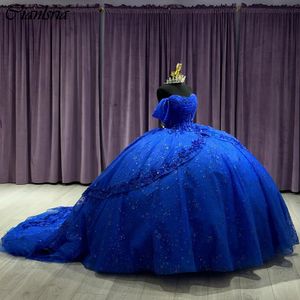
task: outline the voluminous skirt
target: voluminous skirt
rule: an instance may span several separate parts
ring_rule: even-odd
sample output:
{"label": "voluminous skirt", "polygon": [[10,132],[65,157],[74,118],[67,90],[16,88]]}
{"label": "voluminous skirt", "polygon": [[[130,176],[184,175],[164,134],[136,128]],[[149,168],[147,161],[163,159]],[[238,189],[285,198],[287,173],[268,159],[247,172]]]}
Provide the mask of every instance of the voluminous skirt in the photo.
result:
{"label": "voluminous skirt", "polygon": [[149,131],[131,143],[87,189],[74,207],[58,207],[50,209],[39,215],[31,217],[8,231],[2,239],[2,249],[12,254],[43,261],[63,262],[80,261],[88,268],[100,272],[131,273],[148,271],[160,274],[207,271],[229,271],[262,265],[266,261],[278,254],[286,255],[293,252],[293,245],[298,244],[298,238],[286,206],[281,195],[269,174],[250,152],[232,136],[222,131],[198,124],[192,124],[186,128],[156,129]]}

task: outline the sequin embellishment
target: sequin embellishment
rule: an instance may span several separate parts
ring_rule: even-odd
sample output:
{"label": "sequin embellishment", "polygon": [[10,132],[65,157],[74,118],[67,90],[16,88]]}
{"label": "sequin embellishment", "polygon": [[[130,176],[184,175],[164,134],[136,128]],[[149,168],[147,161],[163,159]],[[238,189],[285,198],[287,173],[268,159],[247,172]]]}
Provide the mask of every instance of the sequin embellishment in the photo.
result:
{"label": "sequin embellishment", "polygon": [[115,185],[111,186],[106,189],[99,189],[97,186],[95,187],[90,186],[84,193],[84,195],[92,196],[97,199],[104,199],[114,195],[118,195],[123,193],[127,193],[131,191],[152,183],[157,180],[161,177],[177,169],[178,167],[194,157],[202,148],[205,142],[206,138],[210,136],[208,132],[209,128],[204,126],[200,126],[191,122],[187,122],[183,125],[182,123],[180,126],[174,126],[171,128],[165,128],[161,130],[167,130],[171,134],[182,133],[185,131],[192,131],[196,133],[198,137],[192,141],[190,146],[181,149],[173,160],[165,162],[164,164],[157,169],[151,169],[147,174],[142,176],[140,173],[137,174],[128,181]]}

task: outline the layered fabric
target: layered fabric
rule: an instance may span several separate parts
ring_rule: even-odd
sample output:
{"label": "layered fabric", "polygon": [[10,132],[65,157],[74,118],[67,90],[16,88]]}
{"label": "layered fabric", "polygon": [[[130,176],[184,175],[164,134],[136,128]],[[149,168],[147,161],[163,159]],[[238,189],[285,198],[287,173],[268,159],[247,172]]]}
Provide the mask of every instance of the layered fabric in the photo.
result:
{"label": "layered fabric", "polygon": [[188,97],[174,95],[162,100],[153,112],[153,116],[158,118],[165,124],[165,128],[157,128],[149,131],[138,138],[120,153],[104,172],[98,176],[84,192],[74,207],[56,207],[36,216],[31,217],[8,231],[2,239],[2,249],[12,254],[42,261],[64,262],[81,261],[85,267],[100,272],[126,273],[151,272],[158,274],[169,274],[187,272],[214,271],[229,271],[262,265],[266,261],[278,254],[284,255],[293,253],[293,245],[298,244],[298,238],[284,200],[270,176],[259,162],[237,139],[223,131],[192,122],[197,105],[197,97],[193,94]]}

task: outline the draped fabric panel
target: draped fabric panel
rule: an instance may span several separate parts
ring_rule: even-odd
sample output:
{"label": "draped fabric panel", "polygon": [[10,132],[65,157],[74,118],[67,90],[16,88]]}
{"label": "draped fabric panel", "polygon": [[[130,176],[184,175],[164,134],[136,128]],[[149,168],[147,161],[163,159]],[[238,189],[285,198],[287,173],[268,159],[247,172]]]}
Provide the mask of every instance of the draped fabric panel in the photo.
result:
{"label": "draped fabric panel", "polygon": [[[22,19],[18,17],[12,20],[6,18],[6,7],[0,7],[0,87],[0,182],[14,182],[18,183],[67,182],[79,181],[83,183],[89,183],[97,176],[101,167],[99,91],[99,28],[100,24],[98,9],[89,7],[67,7],[68,12],[65,19]],[[32,5],[26,8],[33,9]]]}
{"label": "draped fabric panel", "polygon": [[183,62],[184,72],[187,76],[186,82],[198,96],[199,105],[195,121],[221,129],[233,134],[235,133],[235,108],[236,74],[235,15],[236,12],[235,7],[197,7],[195,8],[184,8],[172,9],[170,14],[172,27],[171,36],[171,54],[172,68],[178,61]]}
{"label": "draped fabric panel", "polygon": [[105,10],[105,24],[103,74],[103,100],[101,104],[102,134],[104,164],[105,168],[121,150],[137,137],[151,128],[158,127],[158,122],[151,115],[157,103],[156,94],[157,87],[166,79],[170,66],[169,56],[170,50],[170,33],[169,10],[156,8],[125,8],[107,6]]}
{"label": "draped fabric panel", "polygon": [[105,20],[102,117],[102,130],[104,163],[106,167],[120,151],[139,135],[157,125],[151,114],[157,102],[156,91],[169,75],[170,70],[175,68],[176,63],[183,62],[183,73],[187,75],[187,82],[198,95],[200,104],[197,116],[198,121],[224,129],[234,133],[235,69],[235,40],[234,7],[202,7],[185,8],[176,6],[160,7],[115,7],[107,5],[105,12]]}
{"label": "draped fabric panel", "polygon": [[[103,14],[99,13],[97,7],[65,6],[59,8],[69,10],[66,20],[8,20],[5,15],[6,7],[0,7],[0,182],[74,182],[89,183],[131,142],[146,131],[159,125],[151,115],[157,103],[156,90],[165,80],[178,61],[183,63],[183,73],[187,75],[187,83],[198,96],[199,102],[196,121],[228,132],[238,137],[265,166],[281,190],[300,191],[299,141],[300,57],[300,34],[299,7],[288,7],[242,6],[239,15],[233,6],[197,6],[189,8],[178,5],[130,7],[126,6],[116,7],[107,5]],[[104,31],[100,24],[101,15],[104,17]],[[99,65],[101,51],[103,55],[101,72]],[[239,40],[236,39],[235,28],[239,28]],[[104,35],[102,44],[100,40],[101,30]],[[237,14],[240,20],[237,24]]]}
{"label": "draped fabric panel", "polygon": [[242,7],[240,18],[240,43],[238,76],[237,115],[237,136],[266,167],[281,190],[300,191],[300,147],[299,143],[300,139],[300,45],[300,8],[278,7],[257,7]]}

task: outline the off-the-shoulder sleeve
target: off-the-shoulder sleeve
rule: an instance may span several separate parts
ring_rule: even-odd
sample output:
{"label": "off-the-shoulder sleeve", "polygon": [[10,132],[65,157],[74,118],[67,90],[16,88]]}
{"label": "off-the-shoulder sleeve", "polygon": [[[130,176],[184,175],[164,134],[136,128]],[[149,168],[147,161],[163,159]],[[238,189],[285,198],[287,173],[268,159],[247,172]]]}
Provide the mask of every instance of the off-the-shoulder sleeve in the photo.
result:
{"label": "off-the-shoulder sleeve", "polygon": [[164,123],[169,119],[170,103],[169,98],[164,98],[166,99],[162,99],[157,105],[155,109],[152,114],[153,117],[158,119],[162,121]]}

